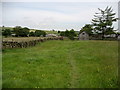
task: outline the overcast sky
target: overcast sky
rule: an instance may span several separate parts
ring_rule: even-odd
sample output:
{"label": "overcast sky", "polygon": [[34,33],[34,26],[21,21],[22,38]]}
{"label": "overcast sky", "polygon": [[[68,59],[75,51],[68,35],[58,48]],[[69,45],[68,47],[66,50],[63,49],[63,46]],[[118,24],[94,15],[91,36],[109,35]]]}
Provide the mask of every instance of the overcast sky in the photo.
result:
{"label": "overcast sky", "polygon": [[[79,31],[81,27],[82,27],[86,24],[90,24],[91,23],[91,19],[95,18],[94,17],[95,12],[99,12],[98,9],[99,8],[104,9],[108,6],[112,6],[113,9],[116,14],[116,17],[118,17],[118,2],[110,2],[46,2],[30,2],[33,0],[31,0],[28,2],[14,2],[16,0],[10,0],[13,1],[13,2],[9,2],[6,0],[4,0],[2,3],[2,25],[7,26],[13,26],[11,27],[18,26],[27,27],[35,29],[48,30],[53,30],[51,29],[58,30],[74,29],[78,31]],[[114,23],[115,30],[116,29],[117,29],[118,24],[116,23]]]}

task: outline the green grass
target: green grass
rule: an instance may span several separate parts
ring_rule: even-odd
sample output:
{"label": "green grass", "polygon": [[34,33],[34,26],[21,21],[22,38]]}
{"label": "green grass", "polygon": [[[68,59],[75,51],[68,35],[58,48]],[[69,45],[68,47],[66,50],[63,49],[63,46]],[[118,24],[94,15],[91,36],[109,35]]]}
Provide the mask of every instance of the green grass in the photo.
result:
{"label": "green grass", "polygon": [[47,41],[38,45],[34,47],[25,48],[21,49],[8,49],[3,51],[3,58],[2,62],[3,70],[3,88],[117,88],[118,86],[117,82],[118,80],[118,65],[117,67],[118,59],[117,60],[118,56],[117,48],[118,50],[118,45],[116,41],[71,41],[67,40],[61,41],[57,41],[53,40],[55,41]]}

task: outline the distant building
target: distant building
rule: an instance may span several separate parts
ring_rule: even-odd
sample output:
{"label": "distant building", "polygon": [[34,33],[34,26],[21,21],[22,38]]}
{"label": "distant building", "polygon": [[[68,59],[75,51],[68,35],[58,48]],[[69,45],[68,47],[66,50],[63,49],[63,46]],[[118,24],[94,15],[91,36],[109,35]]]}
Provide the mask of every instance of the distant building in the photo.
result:
{"label": "distant building", "polygon": [[15,34],[11,34],[11,36],[15,37],[17,35]]}
{"label": "distant building", "polygon": [[57,37],[59,35],[53,34],[47,34],[46,37]]}
{"label": "distant building", "polygon": [[104,37],[107,37],[105,38],[109,37],[113,38],[116,37],[116,34],[110,34],[108,35],[104,35]]}
{"label": "distant building", "polygon": [[120,36],[119,34],[117,39],[120,40]]}
{"label": "distant building", "polygon": [[79,40],[89,40],[89,34],[84,31],[80,33],[79,36]]}

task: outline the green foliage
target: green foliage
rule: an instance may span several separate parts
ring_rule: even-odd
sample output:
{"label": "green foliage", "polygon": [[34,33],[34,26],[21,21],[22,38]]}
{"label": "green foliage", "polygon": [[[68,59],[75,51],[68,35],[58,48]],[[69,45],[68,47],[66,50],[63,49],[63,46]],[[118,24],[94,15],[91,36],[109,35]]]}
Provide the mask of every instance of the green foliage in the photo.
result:
{"label": "green foliage", "polygon": [[60,36],[65,36],[65,32],[63,31],[61,31],[60,34]]}
{"label": "green foliage", "polygon": [[14,32],[16,35],[17,36],[19,36],[21,33],[22,27],[20,26],[15,26],[17,27],[13,28]]}
{"label": "green foliage", "polygon": [[11,30],[9,29],[5,29],[3,30],[2,31],[2,35],[6,37],[11,36]]}
{"label": "green foliage", "polygon": [[80,31],[80,33],[84,31],[90,35],[94,34],[93,33],[92,31],[93,29],[92,25],[88,24],[86,24]]}
{"label": "green foliage", "polygon": [[40,37],[42,35],[41,32],[42,31],[36,30],[35,32],[35,36]]}
{"label": "green foliage", "polygon": [[35,36],[40,37],[41,35],[45,37],[46,36],[46,32],[45,31],[37,30],[35,32]]}
{"label": "green foliage", "polygon": [[67,29],[65,32],[65,36],[68,37],[70,33],[69,32]]}
{"label": "green foliage", "polygon": [[74,30],[75,29],[71,29],[69,32],[70,35],[75,36],[76,36],[76,34]]}
{"label": "green foliage", "polygon": [[16,26],[16,27],[12,29],[15,31],[13,31],[16,35],[17,36],[25,37],[28,36],[29,32],[29,28],[25,27],[23,28],[20,26]]}
{"label": "green foliage", "polygon": [[106,34],[104,35],[116,34],[113,30],[113,28],[106,28],[108,29],[104,32]]}
{"label": "green foliage", "polygon": [[30,32],[29,35],[30,36],[35,36],[35,33],[34,32]]}
{"label": "green foliage", "polygon": [[42,31],[43,38],[44,37],[46,36],[46,32]]}
{"label": "green foliage", "polygon": [[71,34],[67,37],[71,40],[74,40],[74,36]]}
{"label": "green foliage", "polygon": [[60,31],[57,32],[60,33]]}
{"label": "green foliage", "polygon": [[75,29],[71,29],[69,32],[69,37],[68,35],[69,39],[74,40],[74,36],[76,36],[76,34],[74,30]]}
{"label": "green foliage", "polygon": [[23,29],[22,27],[23,36],[27,36],[29,33],[29,28],[25,27]]}
{"label": "green foliage", "polygon": [[105,8],[107,9],[103,10],[99,8],[97,9],[101,12],[100,13],[96,13],[96,15],[94,15],[95,17],[96,18],[92,19],[92,22],[94,26],[94,32],[101,33],[102,33],[103,36],[102,36],[104,39],[104,35],[108,33],[105,33],[110,31],[108,30],[112,30],[113,32],[113,27],[112,26],[113,22],[117,21],[117,18],[115,18],[115,14],[117,13],[113,13],[113,11],[112,7],[107,7]]}
{"label": "green foliage", "polygon": [[75,33],[74,29],[69,30],[71,31],[66,30],[64,33],[64,31],[60,32],[61,37],[62,36],[65,36],[72,40],[74,40],[74,36],[76,36],[76,31]]}
{"label": "green foliage", "polygon": [[52,31],[54,32],[56,30],[53,29]]}

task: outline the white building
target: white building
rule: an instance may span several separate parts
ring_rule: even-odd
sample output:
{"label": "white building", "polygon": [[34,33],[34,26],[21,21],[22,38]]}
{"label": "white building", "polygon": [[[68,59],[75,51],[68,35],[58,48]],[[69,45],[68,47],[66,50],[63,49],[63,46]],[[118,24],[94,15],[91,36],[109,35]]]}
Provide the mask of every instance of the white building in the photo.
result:
{"label": "white building", "polygon": [[89,40],[89,34],[88,34],[84,31],[80,33],[79,36],[79,40]]}
{"label": "white building", "polygon": [[46,37],[57,37],[59,35],[53,34],[47,34]]}

